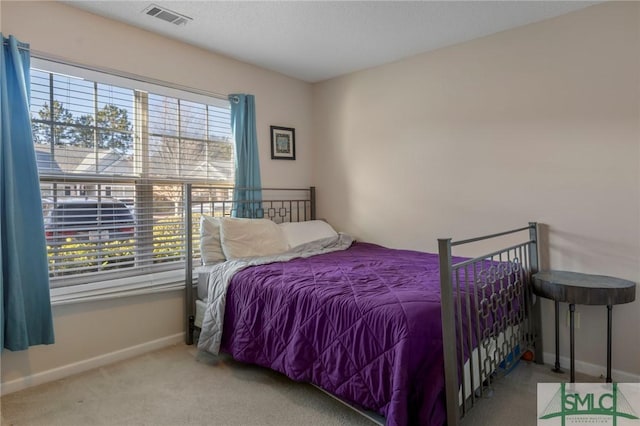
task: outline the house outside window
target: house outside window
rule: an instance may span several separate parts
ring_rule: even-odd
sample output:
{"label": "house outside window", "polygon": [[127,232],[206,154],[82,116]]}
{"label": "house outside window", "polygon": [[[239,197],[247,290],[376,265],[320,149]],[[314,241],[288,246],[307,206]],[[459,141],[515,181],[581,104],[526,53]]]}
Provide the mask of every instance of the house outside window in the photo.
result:
{"label": "house outside window", "polygon": [[[183,269],[184,265],[184,247],[183,187],[185,183],[210,184],[231,189],[234,179],[234,153],[230,124],[230,108],[228,100],[164,85],[34,58],[31,71],[31,113],[34,141],[40,178],[51,284],[52,288],[146,275],[152,272]],[[227,197],[230,193],[223,189],[220,197]]]}

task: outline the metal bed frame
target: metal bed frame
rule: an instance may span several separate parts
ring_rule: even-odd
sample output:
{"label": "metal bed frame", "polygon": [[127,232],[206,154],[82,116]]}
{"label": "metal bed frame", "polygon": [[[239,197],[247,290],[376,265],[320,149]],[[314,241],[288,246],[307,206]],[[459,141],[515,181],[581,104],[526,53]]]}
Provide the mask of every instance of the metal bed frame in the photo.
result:
{"label": "metal bed frame", "polygon": [[[508,372],[524,351],[533,348],[535,362],[542,363],[543,358],[541,332],[540,301],[532,294],[532,275],[538,271],[538,250],[537,223],[531,221],[528,226],[486,236],[453,242],[450,238],[438,239],[440,265],[441,301],[447,416],[449,426],[458,425],[462,417],[482,398],[489,394],[492,381],[503,372]],[[528,230],[528,239],[482,256],[454,263],[452,256],[452,247],[459,246],[524,232]],[[469,381],[459,378],[459,372],[468,372]]]}
{"label": "metal bed frame", "polygon": [[[194,244],[194,240],[199,234],[199,224],[193,221],[194,214],[206,214],[219,217],[228,217],[235,216],[240,211],[244,217],[267,218],[277,223],[286,222],[300,222],[316,219],[316,202],[315,187],[301,188],[239,188],[204,185],[184,184],[184,228],[186,233],[185,258],[185,297],[186,329],[185,342],[189,345],[194,344],[195,324],[195,298],[193,273],[194,267],[194,258],[199,260],[199,251],[198,244]],[[235,199],[239,192],[243,195],[241,202]]]}
{"label": "metal bed frame", "polygon": [[[492,383],[501,371],[507,371],[517,360],[519,353],[529,348],[535,348],[535,362],[542,362],[542,348],[540,318],[540,302],[533,297],[531,276],[538,270],[537,224],[532,222],[526,227],[466,240],[439,239],[442,323],[447,422],[448,426],[456,426],[477,401],[486,396]],[[238,209],[251,212],[244,216],[268,218],[276,222],[297,222],[316,219],[316,188],[243,188],[244,195],[261,193],[261,197],[242,201],[234,200],[234,189],[229,187],[184,184],[184,224],[186,232],[185,280],[186,344],[194,344],[195,298],[193,276],[194,260],[200,257],[193,238],[199,235],[198,223],[194,223],[193,214],[208,214],[216,216],[234,216]],[[452,247],[524,232],[528,231],[528,240],[475,258],[454,264],[452,254]],[[459,372],[469,371],[470,383],[459,379]],[[467,360],[464,353],[471,354]],[[472,355],[477,348],[477,356]]]}

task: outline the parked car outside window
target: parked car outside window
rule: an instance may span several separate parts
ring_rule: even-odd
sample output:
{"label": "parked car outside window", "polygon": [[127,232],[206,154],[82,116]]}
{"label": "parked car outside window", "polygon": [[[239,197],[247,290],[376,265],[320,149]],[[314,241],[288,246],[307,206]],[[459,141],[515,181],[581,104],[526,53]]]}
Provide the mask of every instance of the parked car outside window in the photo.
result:
{"label": "parked car outside window", "polygon": [[66,243],[70,239],[75,242],[107,242],[128,240],[134,238],[135,228],[135,221],[132,213],[122,201],[107,199],[71,198],[58,201],[47,209],[45,216],[45,235],[49,245],[58,245]]}

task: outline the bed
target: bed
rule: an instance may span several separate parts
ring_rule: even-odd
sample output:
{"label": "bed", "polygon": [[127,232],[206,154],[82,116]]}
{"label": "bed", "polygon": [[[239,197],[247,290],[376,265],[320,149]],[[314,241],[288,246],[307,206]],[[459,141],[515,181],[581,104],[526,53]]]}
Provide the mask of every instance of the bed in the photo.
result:
{"label": "bed", "polygon": [[[213,353],[224,350],[238,360],[271,368],[297,381],[309,382],[353,406],[381,414],[389,425],[426,424],[456,424],[487,391],[496,377],[509,371],[525,350],[533,349],[541,361],[539,306],[530,289],[530,276],[537,268],[536,224],[530,223],[525,227],[464,241],[439,240],[439,254],[391,249],[350,239],[349,235],[318,232],[313,238],[294,239],[286,248],[249,257],[230,251],[229,259],[193,269],[190,259],[198,263],[206,250],[193,250],[200,233],[190,234],[187,260],[186,277],[188,284],[198,277],[196,287],[187,285],[187,342],[192,343],[194,330],[201,326],[198,347]],[[267,228],[303,229],[324,227],[315,217],[315,189],[309,188],[303,197],[290,195],[297,190],[263,190],[261,199],[241,202],[251,207],[249,216],[268,219]],[[186,225],[192,231],[208,212],[223,218],[231,216],[238,204],[220,195],[203,199],[203,189],[187,186]],[[452,247],[494,239],[521,236],[525,238],[472,259],[452,256]],[[252,220],[220,219],[221,233],[231,241],[235,225],[244,227]],[[301,226],[288,224],[304,222]]]}

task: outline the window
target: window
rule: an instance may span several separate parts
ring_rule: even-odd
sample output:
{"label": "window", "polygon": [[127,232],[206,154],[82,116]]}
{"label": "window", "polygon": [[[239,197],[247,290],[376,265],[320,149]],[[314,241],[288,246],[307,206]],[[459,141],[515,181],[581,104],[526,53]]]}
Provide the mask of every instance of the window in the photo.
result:
{"label": "window", "polygon": [[34,58],[31,71],[31,111],[34,141],[40,177],[51,286],[56,287],[143,275],[153,272],[184,268],[184,249],[183,183],[208,183],[231,188],[234,180],[234,153],[230,125],[229,101],[188,91]]}

